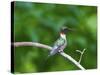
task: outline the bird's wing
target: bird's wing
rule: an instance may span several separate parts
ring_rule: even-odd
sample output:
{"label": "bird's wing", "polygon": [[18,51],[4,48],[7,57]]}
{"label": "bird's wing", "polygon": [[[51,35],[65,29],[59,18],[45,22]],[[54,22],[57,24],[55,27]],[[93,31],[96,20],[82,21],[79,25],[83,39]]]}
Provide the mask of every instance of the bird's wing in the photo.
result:
{"label": "bird's wing", "polygon": [[64,45],[65,41],[64,39],[60,38],[55,42],[55,43],[51,52],[50,51],[50,55],[53,55],[57,53],[61,47],[62,46]]}
{"label": "bird's wing", "polygon": [[65,41],[63,38],[59,38],[55,43],[54,46],[60,46],[64,45]]}

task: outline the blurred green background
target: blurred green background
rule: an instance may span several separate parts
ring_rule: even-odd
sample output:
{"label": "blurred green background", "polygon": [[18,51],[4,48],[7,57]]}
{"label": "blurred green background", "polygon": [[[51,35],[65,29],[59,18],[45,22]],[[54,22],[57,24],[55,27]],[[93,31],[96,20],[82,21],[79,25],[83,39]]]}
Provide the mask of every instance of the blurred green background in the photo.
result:
{"label": "blurred green background", "polygon": [[[13,2],[15,3],[14,8],[14,34],[15,42],[28,41],[32,42],[37,42],[52,46],[59,36],[59,31],[62,26],[66,26],[75,30],[76,31],[70,32],[67,35],[68,45],[64,51],[66,53],[73,57],[74,59],[78,61],[80,56],[81,55],[77,52],[76,51],[77,49],[82,51],[85,47],[86,49],[81,62],[81,65],[87,69],[96,69],[97,67],[97,7],[95,6],[85,6],[77,5],[59,4],[40,3],[26,2]],[[47,55],[48,57],[49,51],[46,49],[45,49],[34,47],[17,47],[15,48],[14,57],[14,67],[15,73],[38,72],[44,72],[59,71],[78,70],[79,70],[73,63],[61,56],[62,55],[57,54],[48,59],[46,63],[45,62]]]}

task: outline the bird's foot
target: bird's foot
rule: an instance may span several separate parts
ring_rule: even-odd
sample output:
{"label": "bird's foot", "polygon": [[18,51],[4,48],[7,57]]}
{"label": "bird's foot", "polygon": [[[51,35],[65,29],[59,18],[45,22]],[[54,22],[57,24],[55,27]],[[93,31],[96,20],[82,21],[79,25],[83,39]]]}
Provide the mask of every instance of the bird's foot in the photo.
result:
{"label": "bird's foot", "polygon": [[60,53],[64,51],[62,50],[57,51]]}

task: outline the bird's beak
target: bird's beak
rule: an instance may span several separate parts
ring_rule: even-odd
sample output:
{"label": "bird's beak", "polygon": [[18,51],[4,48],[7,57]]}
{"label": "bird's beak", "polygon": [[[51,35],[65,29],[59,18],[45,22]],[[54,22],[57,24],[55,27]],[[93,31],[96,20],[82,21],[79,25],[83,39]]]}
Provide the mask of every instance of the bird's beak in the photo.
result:
{"label": "bird's beak", "polygon": [[71,31],[76,31],[73,29],[69,28],[66,30]]}

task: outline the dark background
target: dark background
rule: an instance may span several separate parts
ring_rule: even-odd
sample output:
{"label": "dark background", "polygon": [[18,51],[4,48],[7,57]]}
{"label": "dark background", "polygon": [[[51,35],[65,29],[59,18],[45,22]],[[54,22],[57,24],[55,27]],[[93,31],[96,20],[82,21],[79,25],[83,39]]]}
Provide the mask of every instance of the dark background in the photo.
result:
{"label": "dark background", "polygon": [[[67,37],[68,42],[68,46],[64,49],[64,52],[68,54],[74,58],[77,62],[79,60],[80,54],[77,52],[76,51],[77,49],[82,51],[85,47],[86,49],[81,62],[81,65],[87,69],[93,69],[97,68],[97,7],[95,6],[87,6],[77,5],[59,4],[40,3],[24,2],[14,2],[14,41],[17,42],[24,42],[22,41],[31,42],[37,42],[52,46],[59,36],[59,31],[61,27],[66,26],[74,30],[73,32],[69,32],[66,37]],[[35,47],[16,47],[14,51],[14,67],[15,73],[35,72],[42,72],[59,71],[78,70],[80,70],[74,64],[60,55],[58,54],[55,55],[50,58],[45,62],[46,59],[49,53],[50,52],[46,49],[39,48]]]}

